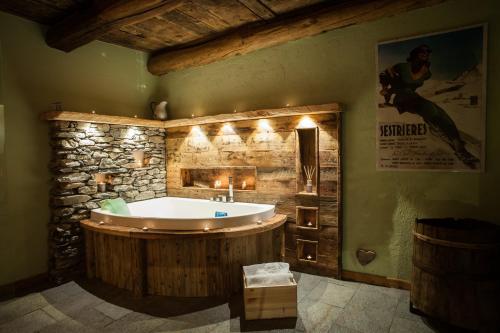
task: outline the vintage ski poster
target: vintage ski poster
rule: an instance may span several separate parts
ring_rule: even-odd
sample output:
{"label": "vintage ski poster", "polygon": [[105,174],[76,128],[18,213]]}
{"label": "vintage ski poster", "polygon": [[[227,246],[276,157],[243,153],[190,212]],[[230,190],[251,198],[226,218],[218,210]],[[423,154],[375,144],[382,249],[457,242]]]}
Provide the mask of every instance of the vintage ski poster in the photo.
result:
{"label": "vintage ski poster", "polygon": [[484,170],[486,92],[485,88],[486,76],[486,24],[462,29],[380,43],[378,47],[377,122],[377,170],[431,170],[480,172]]}

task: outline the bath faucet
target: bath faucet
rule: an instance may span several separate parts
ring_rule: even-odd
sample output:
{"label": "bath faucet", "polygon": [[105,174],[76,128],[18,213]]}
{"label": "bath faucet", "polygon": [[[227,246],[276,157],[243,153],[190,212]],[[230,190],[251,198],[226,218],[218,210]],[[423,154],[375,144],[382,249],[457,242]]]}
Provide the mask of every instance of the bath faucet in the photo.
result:
{"label": "bath faucet", "polygon": [[229,176],[229,182],[228,189],[229,187],[228,201],[230,202],[234,202],[233,185],[233,177],[231,176]]}

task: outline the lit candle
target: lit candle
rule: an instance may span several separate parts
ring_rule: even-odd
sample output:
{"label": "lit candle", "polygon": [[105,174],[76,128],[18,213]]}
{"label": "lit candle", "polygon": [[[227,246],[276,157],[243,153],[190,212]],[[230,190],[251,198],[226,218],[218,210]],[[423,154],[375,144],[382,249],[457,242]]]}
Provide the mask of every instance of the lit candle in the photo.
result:
{"label": "lit candle", "polygon": [[219,189],[221,186],[221,180],[216,180],[214,184],[214,188],[217,189]]}
{"label": "lit candle", "polygon": [[98,186],[98,191],[101,192],[105,192],[106,190],[106,183],[102,182],[100,182],[96,185]]}
{"label": "lit candle", "polygon": [[242,184],[241,188],[243,189],[241,190],[245,190],[247,185],[246,181],[243,181]]}
{"label": "lit candle", "polygon": [[312,256],[311,255],[307,255],[307,260],[311,260],[312,258]]}

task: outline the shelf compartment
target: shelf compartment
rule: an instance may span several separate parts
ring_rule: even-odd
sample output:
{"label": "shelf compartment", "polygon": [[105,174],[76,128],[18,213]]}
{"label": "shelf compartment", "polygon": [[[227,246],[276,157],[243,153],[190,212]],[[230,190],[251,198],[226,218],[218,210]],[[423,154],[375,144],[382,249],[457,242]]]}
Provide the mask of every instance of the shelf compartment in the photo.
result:
{"label": "shelf compartment", "polygon": [[[319,143],[318,145],[319,137],[319,131],[317,127],[312,128],[300,128],[295,130],[296,136],[296,153],[297,193],[303,195],[308,195],[319,196]],[[308,192],[306,188],[307,178],[304,168],[306,166],[314,168],[314,173],[312,179],[312,191]]]}
{"label": "shelf compartment", "polygon": [[319,230],[319,207],[314,207],[296,206],[296,222],[297,228],[302,229],[310,229]]}
{"label": "shelf compartment", "polygon": [[306,262],[315,263],[317,262],[318,254],[318,241],[307,240],[301,239],[297,239],[297,258],[299,262]]}
{"label": "shelf compartment", "polygon": [[[229,186],[229,177],[233,177],[233,189],[236,191],[251,191],[255,190],[256,170],[256,166],[223,166],[221,167],[211,167],[189,168],[181,168],[181,182],[182,188],[221,190],[228,190]],[[220,181],[220,187],[215,187],[216,181]],[[246,187],[244,188],[243,184],[245,181]]]}

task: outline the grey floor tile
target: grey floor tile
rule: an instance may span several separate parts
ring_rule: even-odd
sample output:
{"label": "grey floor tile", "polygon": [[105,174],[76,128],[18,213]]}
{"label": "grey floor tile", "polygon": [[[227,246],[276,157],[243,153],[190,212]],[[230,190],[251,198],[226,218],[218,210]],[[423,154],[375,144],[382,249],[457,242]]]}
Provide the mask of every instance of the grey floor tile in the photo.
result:
{"label": "grey floor tile", "polygon": [[395,317],[392,324],[390,328],[390,333],[432,333],[435,331],[429,327],[421,320],[412,320],[396,317]]}
{"label": "grey floor tile", "polygon": [[392,322],[399,299],[399,297],[388,296],[387,294],[374,290],[362,290],[360,287],[337,320],[337,324],[346,327],[366,333],[388,332],[390,326]]}
{"label": "grey floor tile", "polygon": [[409,307],[410,300],[409,295],[404,295],[404,296],[400,298],[396,309],[395,316],[401,318],[407,319],[409,320],[420,321],[421,317],[417,315],[410,312]]}
{"label": "grey floor tile", "polygon": [[358,290],[361,285],[361,283],[349,281],[341,280],[330,278],[326,278],[327,283],[331,283],[339,285],[346,287],[348,287],[353,289]]}
{"label": "grey floor tile", "polygon": [[199,333],[222,332],[229,332],[229,324],[226,325],[224,322],[220,323],[215,323],[197,326],[189,325],[188,323],[184,323],[167,320],[168,321],[158,328],[154,329],[152,332],[156,333],[171,332],[188,332]]}
{"label": "grey floor tile", "polygon": [[360,332],[353,329],[341,326],[335,323],[330,327],[329,333],[360,333]]}
{"label": "grey floor tile", "polygon": [[56,322],[55,324],[49,325],[45,327],[36,333],[98,333],[104,331],[101,329],[97,329],[90,327],[84,325],[70,318],[64,320]]}
{"label": "grey floor tile", "polygon": [[69,318],[69,317],[59,310],[50,304],[46,306],[41,309],[50,316],[57,321],[61,321]]}
{"label": "grey floor tile", "polygon": [[347,304],[352,298],[356,291],[356,289],[332,283],[329,283],[325,281],[321,281],[306,297],[310,300],[315,301],[319,301],[331,305],[339,307],[344,308]]}
{"label": "grey floor tile", "polygon": [[318,276],[308,274],[304,273],[300,273],[300,275],[296,280],[298,287],[299,288],[305,291],[311,290],[315,287],[322,281],[324,281],[326,278]]}
{"label": "grey floor tile", "polygon": [[48,304],[44,297],[39,293],[34,293],[23,297],[15,299],[0,306],[0,324],[7,322],[19,317],[48,305]]}
{"label": "grey floor tile", "polygon": [[114,320],[109,317],[98,311],[93,307],[82,308],[78,313],[71,315],[71,318],[85,326],[89,327],[98,328],[102,328],[108,325],[114,321]]}
{"label": "grey floor tile", "polygon": [[382,294],[386,295],[386,296],[399,298],[405,295],[409,295],[409,291],[393,288],[364,284],[361,284],[359,290],[362,291],[375,291]]}
{"label": "grey floor tile", "polygon": [[56,321],[42,310],[36,310],[23,316],[8,322],[0,325],[0,333],[23,333],[36,332],[40,330],[49,325],[56,323]]}
{"label": "grey floor tile", "polygon": [[70,317],[77,315],[85,308],[94,307],[105,301],[89,293],[85,292],[82,292],[75,295],[63,299],[59,302],[50,304],[65,314]]}
{"label": "grey floor tile", "polygon": [[117,320],[126,315],[132,312],[131,310],[112,304],[111,303],[103,302],[95,307],[95,309],[101,312],[105,315],[113,319],[113,320]]}
{"label": "grey floor tile", "polygon": [[141,313],[133,312],[124,316],[118,320],[112,323],[106,327],[106,332],[127,333],[142,333],[151,332],[159,327],[167,321],[166,319],[154,317]]}
{"label": "grey floor tile", "polygon": [[48,289],[42,292],[42,296],[46,298],[49,303],[56,303],[61,302],[66,299],[85,292],[86,294],[86,291],[73,281],[68,282],[53,288]]}
{"label": "grey floor tile", "polygon": [[297,321],[297,330],[308,332],[328,332],[335,321],[343,311],[343,309],[335,306],[317,301],[313,301],[307,300],[299,304],[299,317]]}
{"label": "grey floor tile", "polygon": [[161,298],[151,298],[157,302],[144,300],[144,306],[133,309],[146,313],[134,312],[129,309],[106,302],[83,289],[78,284],[71,282],[42,292],[6,302],[0,303],[0,333],[6,332],[79,333],[114,332],[118,333],[205,332],[215,333],[220,332],[254,331],[259,332],[309,332],[368,333],[389,332],[428,333],[432,331],[420,317],[409,312],[409,292],[400,290],[375,286],[300,273],[292,272],[298,284],[298,318],[263,321],[245,321],[239,318],[240,309],[235,311],[235,302],[218,304],[197,311],[177,312],[185,314],[175,315],[151,310],[163,306],[167,307],[184,304],[172,300],[166,305]]}

